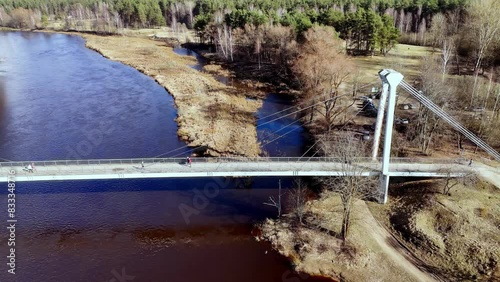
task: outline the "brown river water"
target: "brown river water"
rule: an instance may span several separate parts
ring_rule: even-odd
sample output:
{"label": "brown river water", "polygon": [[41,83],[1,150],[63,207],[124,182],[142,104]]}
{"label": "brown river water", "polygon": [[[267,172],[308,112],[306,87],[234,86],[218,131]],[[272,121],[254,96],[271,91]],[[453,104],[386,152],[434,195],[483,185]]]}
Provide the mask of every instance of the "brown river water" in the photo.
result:
{"label": "brown river water", "polygon": [[[254,224],[268,217],[276,216],[275,210],[262,204],[269,196],[276,195],[278,178],[232,179],[169,179],[16,183],[16,247],[15,275],[8,274],[8,248],[7,212],[1,212],[0,223],[0,281],[117,281],[284,281],[288,282],[311,281],[329,281],[294,272],[287,259],[271,249],[269,244],[254,240]],[[15,160],[30,161],[35,160],[154,157],[162,154],[166,157],[185,156],[191,152],[177,137],[176,112],[171,96],[150,78],[127,66],[111,61],[84,47],[83,39],[70,35],[17,32],[0,32],[0,161]],[[298,127],[276,146],[266,148],[274,155],[301,155],[302,129]],[[264,105],[259,117],[288,106],[288,102],[272,96]],[[259,138],[272,138],[272,131],[287,123],[281,120],[259,130]],[[0,183],[0,209],[7,210],[7,183]],[[283,187],[290,187],[292,179],[282,179]]]}

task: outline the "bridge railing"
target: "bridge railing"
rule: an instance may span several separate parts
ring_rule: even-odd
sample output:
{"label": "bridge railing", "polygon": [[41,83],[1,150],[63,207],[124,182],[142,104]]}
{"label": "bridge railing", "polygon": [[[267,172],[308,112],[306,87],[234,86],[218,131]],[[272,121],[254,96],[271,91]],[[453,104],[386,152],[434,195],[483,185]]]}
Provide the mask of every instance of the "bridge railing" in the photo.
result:
{"label": "bridge railing", "polygon": [[[412,157],[403,157],[401,158],[392,158],[390,159],[390,163],[409,163],[430,164],[464,164],[468,162],[468,160],[462,157],[456,158],[434,158]],[[381,161],[380,157],[378,161]]]}
{"label": "bridge railing", "polygon": [[[178,163],[182,164],[186,162],[186,158],[132,158],[130,159],[99,159],[77,160],[64,160],[42,161],[26,161],[4,162],[0,162],[0,167],[13,167],[26,166],[30,164],[37,166],[58,166],[81,165],[99,165],[122,164],[140,165],[143,161],[144,164],[165,163]],[[249,162],[318,162],[343,163],[374,163],[371,158],[364,158],[346,159],[331,157],[245,157],[196,157],[191,159],[193,163],[212,163]],[[391,158],[390,163],[409,163],[432,164],[463,164],[467,163],[467,159],[459,158],[446,159],[440,158]],[[380,162],[380,157],[379,159],[375,162]]]}

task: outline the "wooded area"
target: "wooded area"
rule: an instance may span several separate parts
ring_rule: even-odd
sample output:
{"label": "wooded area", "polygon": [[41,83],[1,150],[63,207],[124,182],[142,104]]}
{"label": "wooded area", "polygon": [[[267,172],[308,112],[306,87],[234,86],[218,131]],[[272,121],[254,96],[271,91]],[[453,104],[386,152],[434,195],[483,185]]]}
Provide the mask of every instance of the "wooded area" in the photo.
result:
{"label": "wooded area", "polygon": [[469,0],[302,0],[276,1],[262,0],[258,1],[244,0],[239,1],[229,0],[188,0],[184,1],[172,0],[0,0],[0,25],[18,28],[41,28],[47,25],[49,20],[60,20],[65,22],[67,29],[83,28],[85,21],[92,21],[91,28],[95,31],[104,31],[111,32],[122,27],[150,27],[167,25],[176,30],[184,26],[204,33],[210,24],[225,24],[232,28],[242,28],[246,25],[262,26],[271,25],[291,26],[299,34],[316,24],[333,26],[340,34],[341,38],[346,39],[356,52],[372,52],[374,48],[380,48],[382,52],[386,52],[386,47],[398,37],[394,27],[402,34],[421,33],[430,28],[433,15],[439,12],[443,13],[464,8]]}
{"label": "wooded area", "polygon": [[[456,10],[460,16],[470,0],[289,0],[272,1],[268,0],[253,1],[249,0],[186,0],[182,1],[174,0],[0,0],[0,26],[30,29],[47,27],[50,22],[63,22],[65,30],[92,31],[102,33],[117,33],[122,27],[134,28],[155,27],[168,25],[176,32],[183,32],[189,29],[195,29],[201,40],[217,44],[219,52],[226,58],[234,59],[233,44],[233,31],[240,29],[244,35],[249,30],[258,35],[252,35],[257,41],[253,49],[246,52],[260,54],[262,33],[266,33],[271,27],[292,27],[296,39],[314,25],[324,25],[334,27],[341,39],[345,40],[347,52],[357,55],[380,53],[385,54],[395,45],[401,33],[403,40],[427,44],[427,30],[431,28],[433,16],[438,13],[447,14]],[[267,59],[258,55],[258,61]]]}

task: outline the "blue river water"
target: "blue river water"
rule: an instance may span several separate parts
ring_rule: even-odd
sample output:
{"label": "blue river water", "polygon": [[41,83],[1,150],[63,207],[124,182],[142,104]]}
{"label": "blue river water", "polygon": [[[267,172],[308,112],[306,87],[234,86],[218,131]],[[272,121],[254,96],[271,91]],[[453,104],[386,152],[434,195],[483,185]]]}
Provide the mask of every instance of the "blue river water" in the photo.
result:
{"label": "blue river water", "polygon": [[[133,281],[319,281],[295,274],[286,259],[273,251],[267,243],[255,241],[252,234],[254,223],[277,214],[273,208],[262,204],[270,197],[277,194],[278,178],[232,179],[206,179],[179,180],[171,179],[17,183],[16,212],[18,221],[16,229],[16,276],[7,274],[8,232],[0,233],[0,281],[122,281],[125,276]],[[177,137],[176,110],[171,95],[150,78],[125,65],[105,59],[97,53],[85,48],[83,38],[71,35],[22,32],[0,32],[0,160],[36,160],[146,157],[184,155],[190,152]],[[303,143],[303,131],[299,124],[291,124],[284,132],[298,126],[284,138],[263,147],[271,156],[301,155]],[[259,128],[259,139],[263,144],[275,138],[273,131],[294,121],[290,118],[268,123]],[[276,96],[270,96],[256,117],[260,118],[289,107],[289,103]],[[0,189],[0,207],[7,207],[7,187]],[[292,179],[282,179],[283,187],[290,187]],[[6,213],[1,213],[0,222],[6,222]]]}

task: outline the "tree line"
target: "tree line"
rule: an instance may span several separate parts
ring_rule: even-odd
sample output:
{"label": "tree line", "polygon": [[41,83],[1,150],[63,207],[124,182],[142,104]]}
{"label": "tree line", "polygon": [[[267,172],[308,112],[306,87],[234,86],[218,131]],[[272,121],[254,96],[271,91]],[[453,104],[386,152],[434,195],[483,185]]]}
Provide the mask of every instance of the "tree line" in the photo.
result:
{"label": "tree line", "polygon": [[43,23],[41,17],[63,20],[70,16],[76,15],[98,18],[100,9],[106,8],[108,13],[117,17],[125,27],[146,27],[164,25],[174,26],[184,24],[189,28],[193,27],[195,16],[203,23],[212,18],[219,11],[230,13],[240,27],[245,24],[278,23],[285,25],[292,25],[300,31],[306,30],[311,24],[316,23],[330,25],[338,21],[339,14],[345,15],[362,9],[372,11],[380,16],[387,15],[393,17],[394,26],[398,28],[400,32],[418,32],[422,24],[429,26],[433,15],[439,12],[443,13],[450,10],[465,8],[470,0],[279,0],[275,1],[267,0],[252,1],[248,0],[188,0],[184,1],[174,0],[0,0],[0,25],[19,25],[19,22],[9,22],[13,12],[18,9],[25,9],[33,19],[23,24],[28,27]]}

